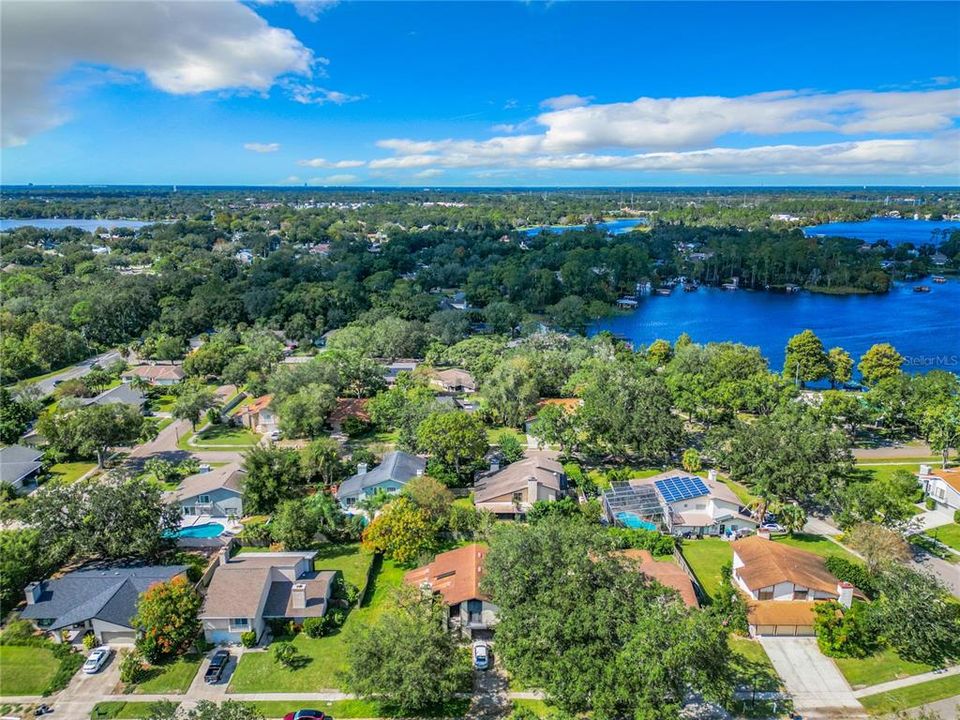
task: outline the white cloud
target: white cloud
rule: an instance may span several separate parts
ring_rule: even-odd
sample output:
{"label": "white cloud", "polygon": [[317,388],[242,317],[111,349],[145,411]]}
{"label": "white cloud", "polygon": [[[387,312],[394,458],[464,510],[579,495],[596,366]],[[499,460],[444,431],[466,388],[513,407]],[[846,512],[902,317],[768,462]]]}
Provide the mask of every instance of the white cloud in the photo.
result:
{"label": "white cloud", "polygon": [[350,160],[330,161],[323,158],[314,158],[310,159],[299,160],[297,165],[308,167],[316,168],[345,169],[365,166],[366,162],[362,160]]}
{"label": "white cloud", "polygon": [[308,83],[299,83],[295,82],[288,85],[292,98],[296,101],[303,104],[316,104],[320,105],[329,103],[339,105],[353,102],[364,99],[364,95],[353,95],[321,87]]}
{"label": "white cloud", "polygon": [[284,75],[311,76],[317,59],[289,30],[273,27],[246,5],[234,2],[170,2],[160,1],[118,2],[94,0],[83,2],[29,2],[18,0],[3,4],[2,53],[3,146],[23,145],[29,137],[64,123],[70,114],[58,103],[65,91],[54,84],[59,77],[77,65],[105,66],[126,73],[141,73],[158,89],[175,95],[230,90],[266,92]]}
{"label": "white cloud", "polygon": [[252,142],[250,143],[245,143],[243,146],[246,150],[258,153],[270,153],[277,152],[280,148],[280,143],[262,143]]}
{"label": "white cloud", "polygon": [[333,174],[323,178],[316,178],[310,181],[313,184],[336,185],[343,185],[352,184],[357,182],[361,179],[357,175],[351,174]]}
{"label": "white cloud", "polygon": [[[312,22],[317,21],[322,14],[329,9],[339,4],[339,0],[292,0],[291,3],[298,15]],[[274,5],[287,0],[253,0],[260,5]]]}
{"label": "white cloud", "polygon": [[543,109],[558,111],[586,105],[593,99],[593,96],[581,96],[574,94],[566,94],[559,96],[546,99],[540,102],[540,107]]}
{"label": "white cloud", "polygon": [[444,174],[444,170],[436,168],[429,168],[413,174],[413,177],[419,179],[429,179],[434,178],[440,176]]}

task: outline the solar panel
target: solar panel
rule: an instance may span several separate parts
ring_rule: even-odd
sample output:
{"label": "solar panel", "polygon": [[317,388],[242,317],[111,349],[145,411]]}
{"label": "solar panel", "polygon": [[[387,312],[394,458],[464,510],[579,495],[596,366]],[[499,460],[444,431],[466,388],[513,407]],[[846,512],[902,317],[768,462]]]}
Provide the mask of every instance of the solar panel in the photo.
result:
{"label": "solar panel", "polygon": [[665,502],[671,503],[710,494],[707,488],[700,478],[692,477],[682,477],[681,476],[654,481],[656,486]]}

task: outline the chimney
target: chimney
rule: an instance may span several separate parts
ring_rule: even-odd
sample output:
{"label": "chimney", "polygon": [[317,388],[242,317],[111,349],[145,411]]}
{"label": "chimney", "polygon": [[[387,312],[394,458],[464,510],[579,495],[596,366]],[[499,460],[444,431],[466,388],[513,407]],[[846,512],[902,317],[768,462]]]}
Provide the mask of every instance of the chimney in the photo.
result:
{"label": "chimney", "polygon": [[851,583],[844,581],[840,581],[837,586],[838,601],[844,608],[850,608],[852,604],[854,587]]}
{"label": "chimney", "polygon": [[291,589],[291,605],[292,609],[306,609],[306,585],[303,583],[295,583]]}
{"label": "chimney", "polygon": [[717,471],[714,469],[710,469],[708,472],[708,481],[711,483],[715,483],[717,480]]}
{"label": "chimney", "polygon": [[31,582],[26,586],[24,591],[27,605],[32,605],[39,601],[43,591],[43,586],[42,582]]}
{"label": "chimney", "polygon": [[931,474],[931,466],[928,464],[920,464],[920,475],[926,476]]}
{"label": "chimney", "polygon": [[364,462],[357,465],[357,474],[362,475],[366,474],[368,470],[368,464]]}
{"label": "chimney", "polygon": [[531,505],[538,500],[538,483],[536,479],[531,478],[527,480],[527,502]]}
{"label": "chimney", "polygon": [[491,459],[489,468],[490,472],[498,472],[500,469],[500,465],[499,458],[495,457]]}
{"label": "chimney", "polygon": [[218,565],[222,566],[227,564],[229,561],[229,547],[225,546],[220,548],[218,552]]}
{"label": "chimney", "polygon": [[424,473],[424,471],[422,468],[418,468],[416,471],[416,476],[418,477],[422,477]]}

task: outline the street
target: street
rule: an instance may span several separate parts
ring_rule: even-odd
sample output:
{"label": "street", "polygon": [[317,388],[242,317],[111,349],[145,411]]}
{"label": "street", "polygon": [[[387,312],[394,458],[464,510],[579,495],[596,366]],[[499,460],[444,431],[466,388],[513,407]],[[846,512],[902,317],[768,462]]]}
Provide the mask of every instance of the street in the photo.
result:
{"label": "street", "polygon": [[115,350],[111,350],[101,354],[65,369],[56,374],[45,378],[33,384],[41,390],[44,396],[51,394],[58,383],[64,381],[79,378],[88,373],[92,364],[106,365],[121,358],[120,353]]}

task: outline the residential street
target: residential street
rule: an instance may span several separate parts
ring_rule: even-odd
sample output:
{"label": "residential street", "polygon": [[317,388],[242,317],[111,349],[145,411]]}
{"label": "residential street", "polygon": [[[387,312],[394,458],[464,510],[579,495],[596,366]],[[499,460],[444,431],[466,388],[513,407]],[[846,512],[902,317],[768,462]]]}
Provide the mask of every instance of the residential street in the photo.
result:
{"label": "residential street", "polygon": [[136,470],[141,468],[146,460],[155,457],[175,462],[185,459],[191,455],[202,462],[210,462],[225,463],[239,461],[242,457],[244,451],[240,450],[232,451],[199,451],[187,452],[178,447],[179,439],[191,432],[190,422],[178,419],[162,430],[155,439],[150,442],[137,446],[131,450],[125,461],[126,466]]}
{"label": "residential street", "polygon": [[120,354],[115,349],[101,354],[65,369],[58,373],[50,376],[39,381],[35,384],[42,392],[44,396],[52,393],[56,385],[60,382],[81,377],[89,372],[91,365],[96,364],[104,366],[120,358]]}

